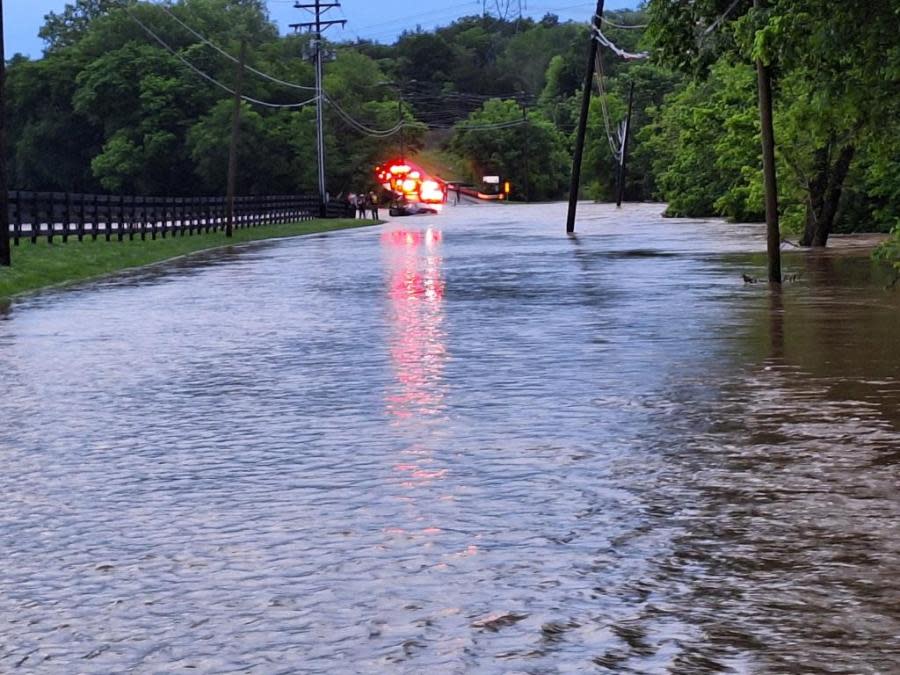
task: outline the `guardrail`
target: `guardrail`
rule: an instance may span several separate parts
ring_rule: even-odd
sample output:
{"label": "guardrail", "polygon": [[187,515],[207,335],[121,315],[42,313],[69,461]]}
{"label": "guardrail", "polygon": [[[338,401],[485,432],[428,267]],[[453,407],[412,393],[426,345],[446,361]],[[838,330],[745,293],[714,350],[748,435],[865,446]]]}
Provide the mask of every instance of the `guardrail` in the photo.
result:
{"label": "guardrail", "polygon": [[[10,237],[17,247],[22,239],[36,243],[40,238],[52,242],[57,237],[66,243],[71,236],[81,242],[86,237],[96,240],[101,237],[108,241],[141,238],[191,235],[224,229],[227,223],[227,205],[225,197],[164,197],[124,196],[47,192],[9,191],[9,215]],[[281,224],[314,219],[321,215],[321,205],[317,195],[236,196],[234,203],[234,229],[273,224]],[[327,218],[354,217],[355,209],[345,202],[330,202],[324,211]]]}

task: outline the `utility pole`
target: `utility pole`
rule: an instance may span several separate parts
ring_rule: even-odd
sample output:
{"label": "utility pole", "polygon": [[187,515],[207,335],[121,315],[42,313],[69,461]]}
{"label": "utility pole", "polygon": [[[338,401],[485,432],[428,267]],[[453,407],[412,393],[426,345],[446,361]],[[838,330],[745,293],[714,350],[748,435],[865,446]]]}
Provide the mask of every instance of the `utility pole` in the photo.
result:
{"label": "utility pole", "polygon": [[529,160],[530,153],[529,140],[529,123],[527,107],[527,103],[523,93],[522,105],[524,144],[524,161],[525,183],[525,193],[526,201],[530,203],[531,197],[530,163]]}
{"label": "utility pole", "polygon": [[[775,146],[773,120],[773,108],[770,69],[760,57],[756,62],[758,85],[758,95],[761,129],[767,234],[768,279],[771,284],[781,284],[782,280],[781,270],[780,249],[781,243],[778,212],[777,183],[775,164]],[[762,9],[765,5],[765,0],[754,0],[754,9]]]}
{"label": "utility pole", "polygon": [[236,74],[234,104],[229,154],[227,185],[227,214],[226,237],[232,237],[234,226],[234,207],[239,144],[241,106],[242,102],[242,90],[243,78],[246,56],[246,41],[242,39],[239,56],[239,61]]}
{"label": "utility pole", "polygon": [[314,21],[294,24],[289,25],[297,32],[306,27],[313,35],[313,41],[312,45],[315,51],[316,92],[318,175],[320,202],[320,214],[323,218],[326,214],[328,197],[326,184],[325,148],[324,125],[324,92],[323,88],[324,70],[324,51],[322,43],[322,31],[334,25],[345,25],[347,20],[322,20],[323,14],[331,9],[340,7],[340,2],[322,2],[322,0],[317,0],[310,4],[295,3],[293,8],[308,10],[314,14]]}
{"label": "utility pole", "polygon": [[630,84],[628,106],[628,110],[626,120],[622,147],[618,173],[617,208],[620,208],[624,199],[627,162],[628,143],[630,135],[630,131],[633,108],[634,86],[633,79]]}
{"label": "utility pole", "polygon": [[403,96],[402,91],[400,89],[398,103],[398,114],[400,127],[399,131],[400,149],[400,156],[401,164],[405,164],[405,140],[403,123],[404,119],[403,112]]}
{"label": "utility pole", "polygon": [[566,233],[573,233],[575,229],[575,221],[585,138],[590,101],[593,85],[594,68],[598,49],[598,44],[593,34],[593,29],[598,28],[603,12],[604,0],[597,0],[596,12],[591,22],[590,46],[582,99],[581,112],[576,141],[570,185]]}
{"label": "utility pole", "polygon": [[5,79],[6,75],[5,62],[5,46],[3,34],[2,0],[0,0],[0,231],[0,266],[11,266],[11,255],[8,218],[8,201],[6,135],[5,90]]}

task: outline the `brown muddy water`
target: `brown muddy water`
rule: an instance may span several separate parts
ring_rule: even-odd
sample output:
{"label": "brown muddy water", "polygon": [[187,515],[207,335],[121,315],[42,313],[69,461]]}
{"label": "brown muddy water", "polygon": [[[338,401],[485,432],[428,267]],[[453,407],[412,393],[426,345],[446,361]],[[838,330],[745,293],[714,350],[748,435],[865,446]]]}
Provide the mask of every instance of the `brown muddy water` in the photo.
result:
{"label": "brown muddy water", "polygon": [[452,207],[439,217],[403,218],[378,228],[293,239],[209,254],[15,301],[0,320],[0,557],[0,672],[47,673],[513,673],[897,673],[900,661],[900,294],[862,249],[816,255],[785,251],[785,272],[800,277],[777,294],[740,276],[765,276],[761,227],[660,218],[658,206],[582,206],[578,237],[564,236],[564,206]]}

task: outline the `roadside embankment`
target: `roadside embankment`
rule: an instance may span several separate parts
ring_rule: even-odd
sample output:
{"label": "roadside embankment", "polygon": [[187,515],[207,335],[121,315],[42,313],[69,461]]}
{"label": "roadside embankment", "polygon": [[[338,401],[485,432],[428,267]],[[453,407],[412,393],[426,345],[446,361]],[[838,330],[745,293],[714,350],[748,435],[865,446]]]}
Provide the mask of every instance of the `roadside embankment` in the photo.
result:
{"label": "roadside embankment", "polygon": [[303,222],[255,227],[235,230],[231,239],[222,232],[142,240],[106,241],[102,239],[78,241],[71,238],[67,243],[57,242],[50,244],[24,242],[12,250],[13,264],[11,268],[0,268],[0,301],[24,293],[52,286],[64,285],[102,276],[122,270],[139,267],[194,253],[248,242],[318,233],[377,224],[374,220],[332,219],[318,219]]}

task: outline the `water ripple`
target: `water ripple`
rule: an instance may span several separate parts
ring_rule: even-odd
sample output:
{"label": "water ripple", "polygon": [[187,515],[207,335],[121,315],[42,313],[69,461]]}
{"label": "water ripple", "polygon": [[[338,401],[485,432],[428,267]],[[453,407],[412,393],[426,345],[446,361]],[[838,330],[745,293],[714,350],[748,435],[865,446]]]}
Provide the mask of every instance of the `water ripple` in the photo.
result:
{"label": "water ripple", "polygon": [[764,237],[760,227],[658,218],[656,206],[584,206],[578,237],[559,236],[563,206],[458,207],[437,218],[410,218],[379,228],[235,248],[16,301],[0,322],[0,460],[0,549],[6,562],[0,583],[0,671],[39,673],[171,672],[331,673],[336,672],[747,672],[880,673],[900,670],[900,361],[897,350],[900,304],[864,256],[785,256],[785,269],[801,278],[778,295],[741,281],[741,273],[762,276]]}

